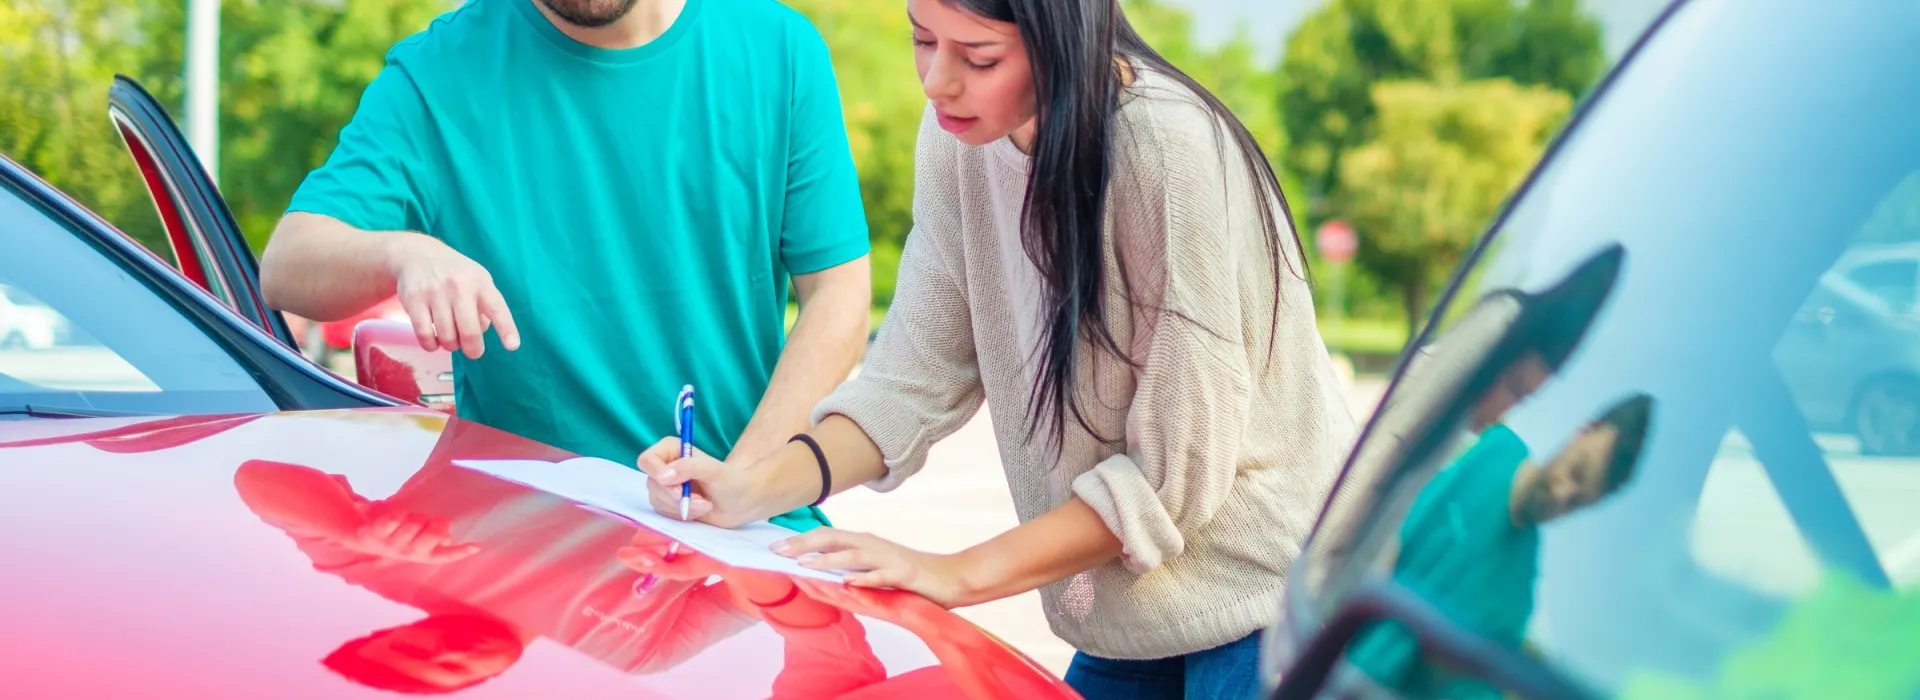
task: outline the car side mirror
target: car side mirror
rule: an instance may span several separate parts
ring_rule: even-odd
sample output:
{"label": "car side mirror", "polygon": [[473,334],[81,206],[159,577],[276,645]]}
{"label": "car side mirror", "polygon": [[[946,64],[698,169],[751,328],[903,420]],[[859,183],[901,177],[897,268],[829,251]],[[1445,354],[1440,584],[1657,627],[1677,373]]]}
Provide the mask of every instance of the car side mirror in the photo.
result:
{"label": "car side mirror", "polygon": [[427,351],[422,349],[412,328],[406,324],[383,319],[370,319],[355,325],[352,343],[357,381],[363,386],[399,399],[449,413],[454,411],[452,361],[452,353],[444,350]]}

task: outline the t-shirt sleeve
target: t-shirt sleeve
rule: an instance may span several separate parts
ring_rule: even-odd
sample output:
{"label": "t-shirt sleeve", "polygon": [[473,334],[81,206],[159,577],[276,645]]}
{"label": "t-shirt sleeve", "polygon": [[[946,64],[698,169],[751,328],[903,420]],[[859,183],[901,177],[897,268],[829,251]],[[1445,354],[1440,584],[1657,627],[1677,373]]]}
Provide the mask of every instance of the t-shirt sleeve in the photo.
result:
{"label": "t-shirt sleeve", "polygon": [[790,108],[784,222],[781,233],[781,257],[786,268],[793,274],[815,273],[859,258],[869,252],[868,228],[832,63],[826,44],[813,26],[796,18],[791,60],[793,81]]}
{"label": "t-shirt sleeve", "polygon": [[419,89],[403,66],[390,62],[367,87],[350,122],[341,131],[336,146],[323,165],[309,174],[295,192],[287,210],[326,215],[365,231],[400,230],[432,233],[437,173],[442,171],[429,163],[430,151],[422,135],[428,132],[428,113]]}

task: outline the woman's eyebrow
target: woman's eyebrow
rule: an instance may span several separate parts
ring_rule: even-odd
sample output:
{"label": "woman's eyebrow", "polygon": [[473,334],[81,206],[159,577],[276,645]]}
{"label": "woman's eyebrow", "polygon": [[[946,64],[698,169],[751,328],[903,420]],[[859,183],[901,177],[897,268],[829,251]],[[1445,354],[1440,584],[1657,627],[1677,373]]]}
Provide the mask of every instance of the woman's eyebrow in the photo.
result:
{"label": "woman's eyebrow", "polygon": [[[999,40],[989,40],[987,41],[963,42],[954,42],[970,48],[983,48],[1001,46],[1006,42]],[[918,22],[909,10],[908,14],[910,22],[915,29],[922,31],[930,31]]]}

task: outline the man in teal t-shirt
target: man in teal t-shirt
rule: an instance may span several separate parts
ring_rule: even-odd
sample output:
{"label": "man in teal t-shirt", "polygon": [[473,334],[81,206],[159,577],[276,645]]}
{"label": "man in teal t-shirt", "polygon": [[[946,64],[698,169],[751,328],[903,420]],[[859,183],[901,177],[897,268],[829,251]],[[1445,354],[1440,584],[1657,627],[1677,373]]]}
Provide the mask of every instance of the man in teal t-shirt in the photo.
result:
{"label": "man in teal t-shirt", "polygon": [[[398,293],[425,348],[455,350],[455,397],[459,416],[579,453],[632,464],[643,449],[674,432],[673,403],[682,385],[697,386],[696,446],[733,463],[755,460],[808,427],[808,410],[847,375],[864,345],[870,296],[867,228],[828,51],[813,25],[775,0],[472,0],[392,48],[329,159],[300,185],[261,262],[264,291],[274,307],[319,320],[344,318]],[[798,530],[825,523],[816,508],[775,519]],[[790,278],[802,310],[789,340],[785,312]]]}

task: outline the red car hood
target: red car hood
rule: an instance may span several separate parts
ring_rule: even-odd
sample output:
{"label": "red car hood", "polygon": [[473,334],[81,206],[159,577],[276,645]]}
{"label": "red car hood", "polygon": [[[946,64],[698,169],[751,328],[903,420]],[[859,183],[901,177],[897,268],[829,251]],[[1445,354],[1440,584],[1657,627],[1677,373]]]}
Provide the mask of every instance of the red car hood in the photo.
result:
{"label": "red car hood", "polygon": [[[622,564],[616,552],[627,545],[665,546],[659,534],[556,497],[450,465],[461,458],[565,459],[563,452],[423,408],[245,416],[0,422],[0,692],[0,697],[247,697],[308,698],[373,697],[420,684],[420,673],[486,678],[450,694],[476,698],[1068,698],[1072,691],[1030,661],[954,615],[915,596],[892,592],[853,593],[839,586],[791,586],[783,577],[723,568],[708,578],[663,579],[642,595],[634,591],[643,574]],[[383,515],[438,521],[470,552],[442,562],[418,562],[370,552],[358,529],[337,526]],[[747,583],[789,590],[783,601],[755,599]]]}

